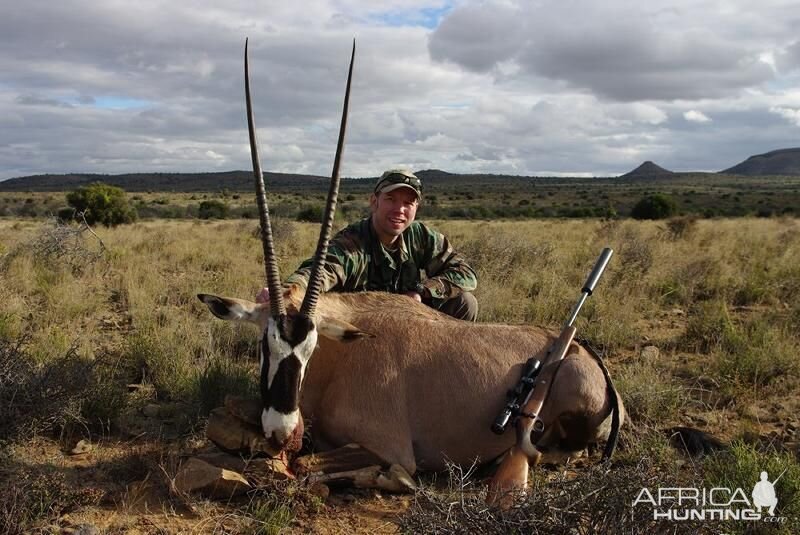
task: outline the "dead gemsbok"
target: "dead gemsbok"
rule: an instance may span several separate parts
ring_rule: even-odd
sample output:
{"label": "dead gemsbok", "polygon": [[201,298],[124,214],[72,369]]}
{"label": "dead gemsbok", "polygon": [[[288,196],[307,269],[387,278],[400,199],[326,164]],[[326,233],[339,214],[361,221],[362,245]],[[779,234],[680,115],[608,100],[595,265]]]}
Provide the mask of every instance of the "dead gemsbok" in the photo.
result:
{"label": "dead gemsbok", "polygon": [[303,431],[303,419],[310,420],[312,439],[317,451],[328,451],[354,443],[374,454],[387,464],[413,475],[417,469],[441,471],[448,462],[464,465],[495,460],[513,448],[491,485],[496,491],[526,486],[529,464],[572,454],[609,435],[612,407],[618,407],[617,424],[623,420],[624,410],[600,364],[586,349],[573,342],[551,381],[547,402],[539,415],[547,430],[533,445],[529,436],[496,435],[489,428],[504,404],[506,392],[518,383],[525,362],[531,357],[542,359],[559,333],[533,326],[470,323],[454,319],[405,296],[385,293],[320,293],[319,274],[325,258],[335,210],[355,48],[354,44],[329,195],[307,291],[295,287],[281,291],[255,134],[245,48],[245,73],[249,131],[261,224],[270,302],[266,304],[203,294],[198,296],[218,318],[256,323],[262,331],[260,385],[263,408],[261,422],[265,436],[276,446],[283,447]]}

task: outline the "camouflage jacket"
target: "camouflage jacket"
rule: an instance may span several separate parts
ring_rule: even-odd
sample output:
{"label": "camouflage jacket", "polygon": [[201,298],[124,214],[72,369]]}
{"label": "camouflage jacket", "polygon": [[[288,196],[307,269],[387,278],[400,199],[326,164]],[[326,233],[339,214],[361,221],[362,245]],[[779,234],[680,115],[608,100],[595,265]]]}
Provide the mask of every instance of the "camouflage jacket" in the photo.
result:
{"label": "camouflage jacket", "polygon": [[[403,293],[416,290],[420,282],[430,293],[431,297],[438,300],[452,298],[463,292],[475,290],[477,283],[476,274],[460,254],[455,252],[447,239],[440,233],[419,222],[413,222],[402,234],[398,249],[392,253],[383,246],[372,228],[371,219],[367,218],[343,229],[331,240],[322,274],[322,290],[346,292],[365,291],[385,291],[395,293]],[[303,262],[296,272],[287,279],[288,284],[294,283],[306,288],[311,270],[312,258]]]}

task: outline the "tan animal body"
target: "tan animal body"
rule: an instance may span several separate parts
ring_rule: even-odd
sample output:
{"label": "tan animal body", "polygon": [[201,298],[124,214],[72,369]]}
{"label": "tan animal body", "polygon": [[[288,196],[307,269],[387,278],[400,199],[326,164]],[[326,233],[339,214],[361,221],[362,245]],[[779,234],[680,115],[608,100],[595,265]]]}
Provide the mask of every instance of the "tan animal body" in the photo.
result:
{"label": "tan animal body", "polygon": [[[525,425],[517,425],[517,434],[493,435],[489,428],[504,404],[506,391],[518,382],[524,362],[531,357],[542,358],[558,334],[541,328],[465,322],[445,316],[405,296],[382,293],[321,294],[320,280],[334,217],[355,50],[354,43],[329,194],[307,290],[281,290],[259,157],[250,93],[247,52],[245,48],[245,81],[249,131],[270,300],[268,305],[202,294],[198,296],[219,318],[257,323],[261,329],[260,358],[261,422],[264,434],[278,449],[296,441],[303,428],[303,417],[309,420],[319,451],[356,442],[390,464],[400,466],[412,475],[418,468],[441,470],[448,461],[459,464],[490,460],[511,449],[493,482],[495,492],[525,486],[529,462],[538,463],[545,454],[569,454],[606,435],[613,406],[621,423],[622,407],[604,370],[584,349],[575,344],[550,381],[550,391],[540,416],[547,431],[533,443]],[[541,373],[543,377],[555,371],[548,363]]]}
{"label": "tan animal body", "polygon": [[[462,465],[492,460],[507,451],[517,440],[512,431],[498,437],[489,427],[505,403],[505,393],[518,382],[525,361],[533,355],[541,360],[559,333],[532,326],[473,323],[456,320],[402,295],[372,292],[348,294],[322,294],[317,305],[318,346],[311,355],[300,389],[299,409],[309,424],[315,447],[324,451],[354,442],[376,454],[389,464],[399,464],[412,474],[418,469],[443,470],[447,461]],[[541,417],[548,431],[535,447],[545,454],[544,461],[570,455],[609,435],[611,406],[605,375],[595,359],[584,349],[575,343],[555,376]],[[205,296],[201,297],[220,318],[246,320],[265,327],[270,319],[268,306],[236,299]],[[301,295],[296,287],[285,294],[290,312],[297,309]],[[358,332],[375,334],[350,343],[339,340]]]}

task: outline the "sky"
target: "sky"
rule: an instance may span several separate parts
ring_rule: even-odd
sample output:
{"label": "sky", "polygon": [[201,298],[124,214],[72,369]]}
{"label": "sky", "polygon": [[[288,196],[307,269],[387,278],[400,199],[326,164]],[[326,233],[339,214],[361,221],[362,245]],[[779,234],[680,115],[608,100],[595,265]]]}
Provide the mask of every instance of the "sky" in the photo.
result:
{"label": "sky", "polygon": [[800,146],[800,11],[796,0],[642,1],[616,0],[385,0],[227,1],[79,0],[0,2],[0,179],[43,173],[209,172],[251,168],[243,97],[243,50],[246,36],[250,41],[251,75],[263,170],[329,175],[333,162],[352,39],[357,47],[342,177],[377,176],[387,168],[438,169],[453,172],[557,176],[610,176],[625,173],[648,159],[672,171],[720,171],[760,152]]}

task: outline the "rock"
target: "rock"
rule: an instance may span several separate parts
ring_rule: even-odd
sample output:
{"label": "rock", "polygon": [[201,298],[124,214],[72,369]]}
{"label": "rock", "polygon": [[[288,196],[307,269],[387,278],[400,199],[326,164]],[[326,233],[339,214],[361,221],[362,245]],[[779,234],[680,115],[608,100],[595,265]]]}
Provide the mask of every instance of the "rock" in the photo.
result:
{"label": "rock", "polygon": [[279,451],[271,447],[261,432],[261,428],[246,423],[230,415],[225,408],[217,408],[212,411],[207,422],[206,437],[223,450],[230,452],[250,454],[262,453],[271,456],[277,455]]}
{"label": "rock", "polygon": [[85,454],[93,450],[93,445],[87,440],[81,439],[69,452],[70,455],[78,455]]}
{"label": "rock", "polygon": [[190,458],[181,467],[173,482],[175,491],[182,493],[198,492],[208,497],[226,499],[246,492],[252,487],[242,474],[214,466],[200,459]]}
{"label": "rock", "polygon": [[203,453],[195,455],[194,457],[214,466],[237,472],[243,473],[248,465],[247,461],[241,457],[222,452],[217,451],[215,452]]}
{"label": "rock", "polygon": [[652,360],[658,359],[660,355],[660,351],[657,347],[652,345],[648,345],[643,348],[641,352],[641,356],[643,359]]}
{"label": "rock", "polygon": [[229,395],[225,395],[224,405],[229,414],[245,422],[255,426],[261,426],[261,416],[263,409],[263,405],[261,399],[248,399],[237,396]]}

